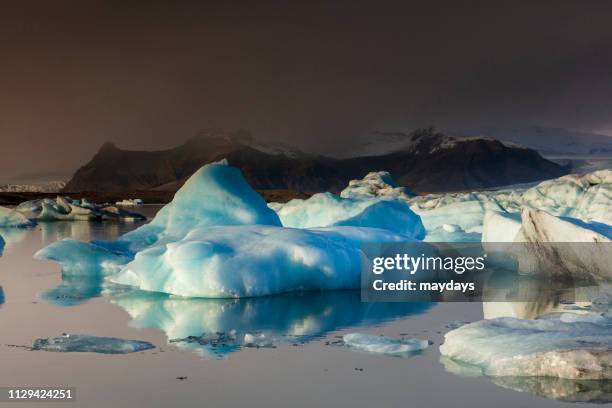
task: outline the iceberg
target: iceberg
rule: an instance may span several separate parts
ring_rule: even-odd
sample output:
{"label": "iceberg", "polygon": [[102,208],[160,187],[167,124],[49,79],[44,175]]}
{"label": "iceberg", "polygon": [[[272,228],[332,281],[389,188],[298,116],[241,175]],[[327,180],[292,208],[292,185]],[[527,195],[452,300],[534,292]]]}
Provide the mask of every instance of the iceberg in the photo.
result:
{"label": "iceberg", "polygon": [[29,219],[36,219],[42,221],[84,221],[107,220],[122,220],[126,221],[145,220],[146,218],[140,214],[124,210],[112,205],[100,205],[91,203],[84,199],[80,200],[74,200],[68,197],[58,196],[54,199],[47,198],[36,200],[26,201],[17,206],[15,210],[23,216]]}
{"label": "iceberg", "polygon": [[343,336],[344,344],[348,347],[355,350],[376,354],[383,354],[393,356],[407,357],[416,352],[426,349],[429,345],[428,340],[412,339],[406,339],[396,340],[381,336],[358,333],[351,333]]}
{"label": "iceberg", "polygon": [[115,242],[99,244],[132,252],[136,252],[157,243],[163,243],[181,240],[193,229],[217,226],[248,225],[281,226],[280,220],[275,212],[267,206],[263,198],[247,184],[239,170],[224,163],[220,162],[206,165],[192,175],[174,197],[172,201],[161,209],[150,223],[124,235]]}
{"label": "iceberg", "polygon": [[468,324],[446,333],[444,344],[439,347],[442,355],[465,364],[479,368],[483,374],[491,376],[535,376],[556,377],[569,379],[598,380],[612,378],[612,320],[607,313],[566,314],[545,316],[535,320],[526,320],[509,317],[502,317]]}
{"label": "iceberg", "polygon": [[86,243],[72,239],[65,238],[45,247],[38,251],[34,256],[35,259],[42,260],[48,260],[58,262],[62,267],[62,273],[68,275],[79,275],[90,276],[102,274],[109,274],[119,272],[120,268],[134,258],[129,253],[115,252],[109,250],[94,243]]}
{"label": "iceberg", "polygon": [[193,229],[182,240],[162,245],[157,245],[137,253],[134,260],[126,265],[118,274],[108,278],[115,283],[133,286],[142,290],[160,292],[189,297],[224,298],[262,296],[291,291],[353,289],[360,287],[360,274],[362,263],[369,262],[360,246],[367,243],[404,242],[410,238],[383,230],[348,227],[331,227],[326,229],[310,230],[250,225],[201,228]]}
{"label": "iceberg", "polygon": [[609,206],[612,201],[612,170],[608,169],[580,175],[574,174],[543,182],[523,192],[515,205],[526,206],[543,210],[555,216],[575,218],[589,223],[596,222],[612,225],[612,213]]}
{"label": "iceberg", "polygon": [[29,227],[34,225],[34,223],[26,217],[19,212],[5,207],[0,207],[0,228],[25,227]]}
{"label": "iceberg", "polygon": [[401,200],[381,198],[357,197],[344,198],[330,193],[318,193],[307,199],[294,199],[283,205],[275,207],[283,226],[295,228],[314,228],[334,226],[355,226],[385,229],[417,239],[422,239],[425,235],[425,230],[419,216],[415,214],[405,202]]}
{"label": "iceberg", "polygon": [[[346,218],[332,227],[303,229],[282,227],[279,217],[245,181],[239,170],[222,163],[213,163],[205,166],[193,175],[176,194],[172,202],[160,210],[150,223],[124,235],[115,241],[94,241],[89,243],[67,240],[58,241],[39,251],[34,257],[59,262],[67,275],[102,273],[111,282],[145,290],[182,296],[216,298],[262,296],[292,291],[350,289],[359,288],[361,266],[370,259],[361,249],[363,244],[408,242],[424,234],[419,219],[404,203],[397,201],[381,201],[362,212],[361,218]],[[402,228],[406,235],[379,228],[371,228],[370,218],[390,226],[398,221],[385,217],[385,210],[393,210],[408,221]]]}
{"label": "iceberg", "polygon": [[59,352],[89,352],[109,354],[124,354],[142,351],[154,348],[156,347],[150,342],[135,340],[128,340],[110,337],[102,337],[86,335],[80,335],[66,334],[61,336],[37,339],[33,342],[32,350],[37,350]]}
{"label": "iceberg", "polygon": [[495,199],[484,193],[452,193],[448,194],[435,194],[415,197],[409,201],[411,209],[420,216],[427,232],[426,241],[439,242],[465,242],[480,241],[485,213],[489,211],[504,211]]}
{"label": "iceberg", "polygon": [[369,172],[363,179],[350,180],[349,185],[339,194],[343,198],[349,198],[368,197],[372,198],[381,197],[385,197],[396,198],[406,200],[417,195],[405,187],[401,187],[394,181],[389,172],[385,171]]}

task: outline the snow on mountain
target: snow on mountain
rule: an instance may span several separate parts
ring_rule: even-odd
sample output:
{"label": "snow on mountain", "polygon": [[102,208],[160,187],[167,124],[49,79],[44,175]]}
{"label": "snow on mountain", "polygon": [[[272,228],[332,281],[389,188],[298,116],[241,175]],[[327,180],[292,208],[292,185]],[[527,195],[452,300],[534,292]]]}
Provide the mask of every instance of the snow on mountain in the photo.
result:
{"label": "snow on mountain", "polygon": [[[482,136],[464,137],[458,138],[436,131],[432,126],[428,128],[419,129],[410,133],[376,131],[361,138],[356,140],[354,144],[346,150],[340,153],[338,156],[345,157],[381,156],[397,152],[402,152],[416,154],[431,154],[443,150],[452,148],[466,141],[482,140],[495,141],[496,139],[492,137]],[[503,143],[509,147],[524,148],[524,146],[516,143]]]}
{"label": "snow on mountain", "polygon": [[38,184],[14,184],[10,183],[0,184],[0,192],[26,192],[49,193],[57,193],[61,191],[65,186],[67,182],[61,181],[51,181]]}
{"label": "snow on mountain", "polygon": [[480,135],[491,137],[525,146],[536,150],[546,157],[589,157],[612,158],[612,136],[571,130],[560,128],[550,128],[539,126],[514,126],[510,127],[482,126],[458,131],[451,133],[459,138],[463,138],[475,135]]}

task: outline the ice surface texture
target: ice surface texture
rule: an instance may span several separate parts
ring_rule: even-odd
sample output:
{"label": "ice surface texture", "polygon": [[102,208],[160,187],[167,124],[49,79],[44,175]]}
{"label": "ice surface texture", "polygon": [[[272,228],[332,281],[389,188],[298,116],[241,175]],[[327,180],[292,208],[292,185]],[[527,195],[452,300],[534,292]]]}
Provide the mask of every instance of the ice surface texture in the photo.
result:
{"label": "ice surface texture", "polygon": [[85,335],[74,335],[70,334],[57,337],[52,337],[44,339],[36,339],[33,344],[32,349],[37,350],[60,352],[89,352],[109,354],[126,354],[156,348],[153,344],[145,341],[133,340],[128,340],[110,337],[101,337]]}
{"label": "ice surface texture", "polygon": [[294,199],[283,205],[275,205],[280,219],[285,227],[302,228],[313,228],[333,226],[352,226],[369,227],[385,229],[417,239],[422,239],[425,235],[425,229],[419,216],[414,213],[405,201],[391,198],[378,198],[366,196],[344,198],[330,193],[318,193],[307,199]]}
{"label": "ice surface texture", "polygon": [[409,356],[415,352],[423,350],[427,348],[429,344],[427,340],[413,339],[409,339],[395,340],[382,336],[367,334],[355,333],[351,333],[343,336],[343,340],[346,346],[353,349],[370,353],[404,357]]}
{"label": "ice surface texture", "polygon": [[169,293],[183,296],[216,298],[261,296],[291,291],[352,289],[359,288],[362,262],[369,261],[360,247],[364,243],[401,242],[409,239],[387,231],[370,228],[366,230],[354,227],[331,227],[327,229],[311,230],[248,225],[199,228],[191,230],[182,240],[163,245],[157,245],[137,253],[134,260],[125,266],[119,274],[109,278],[113,282],[137,287],[143,290]]}
{"label": "ice surface texture", "polygon": [[548,376],[572,379],[612,379],[612,321],[606,314],[590,313],[585,315],[565,313],[567,314],[534,320],[527,320],[505,317],[479,321],[461,327],[446,334],[444,343],[440,348],[441,353],[445,356],[479,368],[483,374],[494,376]]}

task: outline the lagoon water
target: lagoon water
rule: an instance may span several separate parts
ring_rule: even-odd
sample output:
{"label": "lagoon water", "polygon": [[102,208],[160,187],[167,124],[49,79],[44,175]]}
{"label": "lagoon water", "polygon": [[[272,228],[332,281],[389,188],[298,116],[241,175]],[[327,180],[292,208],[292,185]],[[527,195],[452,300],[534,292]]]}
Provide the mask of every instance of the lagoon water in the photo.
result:
{"label": "lagoon water", "polygon": [[[571,401],[612,402],[612,384],[608,382],[581,382],[538,378],[524,379],[471,376],[469,371],[441,359],[438,348],[450,322],[483,319],[482,303],[361,303],[359,292],[302,293],[253,299],[233,300],[184,299],[132,291],[105,285],[101,279],[63,279],[58,264],[33,259],[32,255],[39,249],[58,239],[69,237],[82,240],[112,239],[140,225],[136,223],[57,222],[42,224],[30,230],[0,230],[7,243],[0,260],[0,348],[0,387],[42,386],[75,387],[77,401],[66,403],[37,403],[33,406],[134,407],[286,407],[332,406],[337,407],[411,406],[426,407],[554,407],[576,405]],[[21,346],[31,346],[35,339],[59,335],[63,333],[116,337],[152,342],[156,349],[124,355],[31,351]],[[427,349],[407,358],[372,355],[353,351],[337,344],[340,337],[349,332],[380,334],[393,338],[412,337],[430,340],[433,344]],[[274,347],[240,347],[246,334],[263,335]],[[145,215],[152,216],[159,207],[144,206]],[[200,339],[176,340],[205,334]]]}

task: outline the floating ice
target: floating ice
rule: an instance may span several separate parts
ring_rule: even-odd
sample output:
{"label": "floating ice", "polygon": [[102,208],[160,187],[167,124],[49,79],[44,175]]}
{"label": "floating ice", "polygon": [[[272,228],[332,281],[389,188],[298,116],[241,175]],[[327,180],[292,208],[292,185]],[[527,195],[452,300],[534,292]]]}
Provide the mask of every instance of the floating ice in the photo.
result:
{"label": "floating ice", "polygon": [[612,212],[609,205],[612,201],[612,170],[600,170],[583,175],[568,175],[555,179],[545,181],[529,189],[522,194],[515,205],[526,206],[541,209],[553,215],[574,218],[587,222],[597,222],[612,225]]}
{"label": "floating ice", "polygon": [[15,211],[21,214],[25,217],[42,221],[82,221],[105,220],[145,220],[144,216],[109,205],[99,205],[91,203],[84,199],[80,200],[73,200],[69,197],[57,196],[56,199],[47,198],[38,200],[26,201],[17,206]]}
{"label": "floating ice", "polygon": [[[99,272],[108,275],[119,273],[109,277],[110,281],[147,290],[183,296],[220,298],[230,297],[261,296],[291,291],[359,288],[361,265],[369,259],[361,249],[362,244],[406,242],[424,234],[419,219],[404,202],[376,200],[368,203],[364,211],[357,216],[345,217],[330,228],[310,229],[282,228],[278,217],[257,193],[249,187],[238,170],[223,164],[216,163],[205,166],[193,175],[177,193],[173,201],[162,209],[150,223],[122,236],[116,241],[95,241],[89,245],[70,240],[59,241],[38,252],[36,258],[56,260],[71,274]],[[374,222],[403,231],[407,234],[398,234],[385,229],[348,226],[344,225],[372,225]],[[359,200],[336,198],[340,201],[355,202]]]}
{"label": "floating ice", "polygon": [[600,223],[587,223],[579,220],[566,217],[557,217],[540,210],[524,207],[521,212],[521,227],[515,240],[531,242],[610,242],[612,237],[612,225],[608,225]]}
{"label": "floating ice", "polygon": [[406,200],[416,195],[407,188],[399,186],[392,178],[389,172],[382,171],[368,173],[363,179],[351,180],[348,186],[340,193],[340,197],[347,198],[368,197],[372,198],[379,197],[387,197],[398,198]]}
{"label": "floating ice", "polygon": [[[504,211],[494,200],[479,195],[467,195],[457,196],[458,200],[452,200],[448,201],[442,198],[424,201],[417,199],[412,200],[410,203],[411,208],[420,216],[427,233],[426,241],[439,241],[443,239],[448,240],[450,237],[452,241],[459,240],[470,240],[466,234],[481,234],[484,215],[486,211]],[[479,241],[480,235],[477,238]]]}
{"label": "floating ice", "polygon": [[105,274],[116,273],[128,262],[132,259],[131,254],[111,251],[94,243],[86,243],[71,239],[63,239],[41,249],[34,255],[35,259],[57,261],[62,267],[62,272],[68,275],[83,275],[88,276],[97,275],[101,273]]}
{"label": "floating ice", "polygon": [[483,374],[494,376],[547,376],[571,379],[612,379],[612,320],[606,317],[594,320],[591,314],[575,314],[569,322],[567,317],[553,315],[546,319],[527,320],[505,317],[479,321],[461,327],[446,334],[444,344],[439,347],[443,356],[480,368]]}
{"label": "floating ice", "polygon": [[446,328],[452,329],[456,329],[461,327],[468,323],[469,322],[455,321],[454,322],[448,323],[446,326]]}
{"label": "floating ice", "polygon": [[344,343],[350,348],[357,350],[375,354],[384,354],[394,356],[401,356],[406,357],[417,351],[426,349],[429,345],[428,340],[412,339],[408,339],[396,340],[381,336],[357,333],[351,333],[343,336]]}
{"label": "floating ice", "polygon": [[315,230],[305,230],[265,226],[226,226],[193,229],[181,240],[172,243],[157,245],[137,253],[135,259],[124,267],[120,273],[109,279],[116,283],[134,286],[143,290],[161,292],[183,296],[216,298],[262,296],[284,292],[310,290],[331,290],[359,288],[362,262],[368,261],[360,246],[367,243],[406,242],[409,238],[383,230],[370,228],[338,227]]}
{"label": "floating ice", "polygon": [[521,227],[521,219],[520,214],[495,211],[487,211],[484,216],[483,225],[482,242],[515,242],[516,237]]}
{"label": "floating ice", "polygon": [[17,211],[4,207],[0,207],[0,228],[11,227],[29,227],[35,224],[26,217]]}
{"label": "floating ice", "polygon": [[156,348],[153,344],[149,342],[136,340],[128,340],[110,337],[101,337],[85,335],[74,335],[70,334],[57,337],[43,338],[35,340],[32,347],[33,350],[38,350],[60,352],[89,352],[109,354],[126,354]]}
{"label": "floating ice", "polygon": [[274,211],[268,207],[262,197],[249,186],[238,169],[222,163],[213,163],[204,166],[192,175],[183,186],[175,195],[172,201],[161,209],[150,223],[122,236],[117,242],[105,244],[110,247],[135,252],[150,246],[158,242],[172,242],[184,238],[191,230],[195,228],[228,225],[268,225],[281,226],[280,220]]}
{"label": "floating ice", "polygon": [[125,199],[121,201],[116,202],[116,205],[121,206],[138,206],[143,205],[143,200],[141,199],[135,198],[137,199]]}
{"label": "floating ice", "polygon": [[246,333],[243,339],[243,346],[248,347],[261,348],[259,347],[268,348],[274,347],[274,343],[272,339],[269,338],[263,333],[256,334]]}
{"label": "floating ice", "polygon": [[332,226],[356,226],[386,229],[395,232],[417,239],[423,239],[425,231],[419,216],[415,214],[403,200],[371,198],[365,197],[345,198],[329,193],[318,193],[306,200],[300,199],[294,199],[283,205],[275,207],[284,227],[303,228],[314,228]]}

